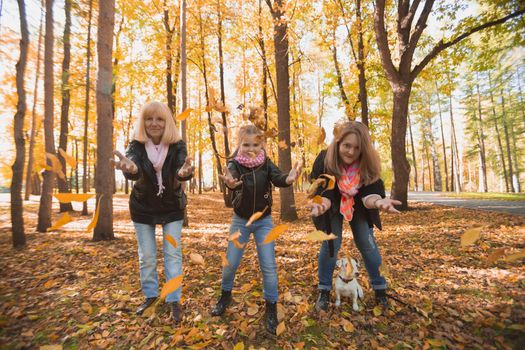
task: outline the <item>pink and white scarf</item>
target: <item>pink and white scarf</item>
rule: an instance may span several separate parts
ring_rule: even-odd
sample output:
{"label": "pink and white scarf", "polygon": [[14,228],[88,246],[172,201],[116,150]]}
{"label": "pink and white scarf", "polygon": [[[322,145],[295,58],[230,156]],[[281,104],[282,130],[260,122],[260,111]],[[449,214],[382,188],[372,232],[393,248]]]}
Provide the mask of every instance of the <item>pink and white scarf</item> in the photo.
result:
{"label": "pink and white scarf", "polygon": [[247,168],[253,168],[259,166],[263,164],[266,158],[266,155],[263,149],[257,155],[256,157],[252,158],[239,152],[234,158],[238,163]]}
{"label": "pink and white scarf", "polygon": [[360,178],[359,163],[357,161],[342,169],[344,173],[337,182],[339,190],[342,196],[340,206],[340,212],[347,221],[351,221],[353,216],[355,202],[354,197],[358,192],[360,185]]}
{"label": "pink and white scarf", "polygon": [[161,142],[159,145],[156,145],[149,139],[145,142],[145,146],[148,157],[152,164],[155,170],[158,183],[159,189],[157,196],[161,196],[164,189],[165,188],[162,181],[162,169],[169,149],[169,145]]}

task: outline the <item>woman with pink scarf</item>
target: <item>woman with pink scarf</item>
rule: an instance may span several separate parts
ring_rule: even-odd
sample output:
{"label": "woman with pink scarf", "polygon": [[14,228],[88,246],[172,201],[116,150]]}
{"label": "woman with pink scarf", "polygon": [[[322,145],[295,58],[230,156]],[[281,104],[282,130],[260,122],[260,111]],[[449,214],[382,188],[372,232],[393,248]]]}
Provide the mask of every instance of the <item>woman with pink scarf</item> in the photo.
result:
{"label": "woman with pink scarf", "polygon": [[[157,300],[159,293],[159,286],[157,270],[155,226],[161,224],[163,232],[164,271],[167,281],[181,274],[182,268],[181,233],[187,199],[180,182],[192,179],[194,169],[191,158],[187,156],[186,144],[182,140],[169,108],[160,102],[150,102],[143,107],[134,128],[133,139],[127,148],[125,156],[117,151],[113,152],[120,160],[112,160],[116,168],[122,170],[126,179],[135,181],[129,202],[131,218],[135,226],[138,249],[141,286],[145,299],[135,312],[140,315]],[[182,294],[180,287],[166,297],[166,302],[170,304],[173,322],[179,323],[183,317],[179,302]],[[176,243],[176,247],[166,239],[169,235]]]}
{"label": "woman with pink scarf", "polygon": [[385,191],[383,182],[380,178],[380,160],[376,151],[373,147],[368,128],[360,122],[352,121],[338,126],[334,131],[334,139],[327,149],[321,152],[315,160],[310,177],[311,182],[325,174],[334,176],[336,180],[336,186],[331,190],[323,191],[327,186],[320,186],[316,192],[322,196],[322,204],[311,204],[316,229],[336,235],[336,239],[323,242],[319,253],[318,260],[319,295],[315,305],[317,311],[328,311],[334,271],[338,252],[341,246],[343,221],[349,222],[356,245],[362,256],[378,305],[388,306],[386,295],[387,282],[379,270],[381,263],[381,256],[373,234],[373,226],[381,229],[379,211],[398,213],[393,205],[401,205],[399,201],[385,198]]}

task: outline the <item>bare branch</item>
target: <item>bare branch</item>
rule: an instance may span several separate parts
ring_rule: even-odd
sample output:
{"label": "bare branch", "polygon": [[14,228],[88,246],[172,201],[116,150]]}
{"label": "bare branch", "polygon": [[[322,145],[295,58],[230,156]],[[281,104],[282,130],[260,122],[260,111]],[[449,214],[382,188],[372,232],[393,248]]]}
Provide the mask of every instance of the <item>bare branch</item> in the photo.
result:
{"label": "bare branch", "polygon": [[399,74],[394,65],[392,59],[390,49],[388,43],[388,35],[385,28],[385,23],[384,19],[385,11],[385,0],[376,0],[376,4],[374,14],[374,26],[378,47],[385,72],[389,81],[399,81],[400,79]]}

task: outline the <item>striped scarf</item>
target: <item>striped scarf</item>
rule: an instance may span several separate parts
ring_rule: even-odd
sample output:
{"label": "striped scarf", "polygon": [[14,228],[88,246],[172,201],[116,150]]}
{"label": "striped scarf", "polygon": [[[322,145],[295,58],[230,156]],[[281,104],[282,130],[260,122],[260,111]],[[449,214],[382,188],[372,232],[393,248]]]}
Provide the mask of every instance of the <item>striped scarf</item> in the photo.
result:
{"label": "striped scarf", "polygon": [[340,212],[347,221],[351,221],[353,216],[355,202],[354,197],[358,192],[360,185],[360,181],[359,162],[354,162],[348,166],[343,168],[344,173],[337,182],[339,190],[341,194]]}

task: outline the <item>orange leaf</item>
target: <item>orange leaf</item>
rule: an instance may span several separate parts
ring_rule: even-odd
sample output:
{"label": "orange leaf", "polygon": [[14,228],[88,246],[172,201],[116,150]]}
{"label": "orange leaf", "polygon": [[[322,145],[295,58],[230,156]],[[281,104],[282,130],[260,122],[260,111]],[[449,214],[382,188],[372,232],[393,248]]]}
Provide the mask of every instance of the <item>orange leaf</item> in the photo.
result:
{"label": "orange leaf", "polygon": [[245,226],[247,227],[251,225],[251,224],[259,219],[264,213],[268,207],[267,205],[263,210],[264,211],[254,213],[249,219]]}
{"label": "orange leaf", "polygon": [[95,195],[94,193],[82,193],[84,194],[78,193],[55,193],[54,196],[60,203],[80,202],[84,202],[86,201]]}
{"label": "orange leaf", "polygon": [[278,136],[278,131],[274,128],[273,128],[266,130],[264,133],[264,137],[267,138],[273,138],[277,136]]}
{"label": "orange leaf", "polygon": [[335,176],[327,174],[323,174],[319,176],[328,180],[328,183],[325,189],[325,191],[328,190],[332,190],[335,186],[336,181]]}
{"label": "orange leaf", "polygon": [[230,235],[228,240],[232,242],[238,249],[242,249],[246,246],[247,242],[243,244],[238,241],[238,239],[241,235],[240,231],[237,231]]}
{"label": "orange leaf", "polygon": [[461,247],[464,247],[470,245],[474,243],[479,239],[482,229],[483,228],[480,227],[476,228],[470,229],[464,232],[461,237]]}
{"label": "orange leaf", "polygon": [[228,261],[226,255],[226,253],[225,252],[221,252],[220,255],[221,257],[222,267],[227,267],[228,265]]}
{"label": "orange leaf", "polygon": [[525,250],[522,250],[510,255],[505,258],[506,261],[513,261],[521,259],[525,257]]}
{"label": "orange leaf", "polygon": [[312,198],[312,202],[318,204],[322,205],[323,204],[322,197],[318,195]]}
{"label": "orange leaf", "polygon": [[165,238],[174,248],[177,248],[178,246],[177,242],[173,237],[168,234],[167,235],[166,233]]}
{"label": "orange leaf", "polygon": [[323,143],[326,137],[326,133],[324,128],[321,128],[320,133],[317,140],[317,144],[319,145]]}
{"label": "orange leaf", "polygon": [[213,109],[213,107],[211,106],[206,106],[205,109],[206,112],[211,112]]}
{"label": "orange leaf", "polygon": [[278,336],[283,333],[286,329],[286,327],[284,321],[280,322],[276,329],[276,335]]}
{"label": "orange leaf", "polygon": [[181,285],[182,283],[183,277],[184,276],[180,275],[176,277],[175,277],[170,280],[164,285],[160,294],[160,299],[164,299],[167,295],[173,292],[178,289]]}
{"label": "orange leaf", "polygon": [[275,240],[287,230],[289,226],[288,224],[280,224],[282,225],[275,226],[268,234],[262,244],[267,244]]}
{"label": "orange leaf", "polygon": [[316,195],[317,191],[320,186],[324,186],[326,179],[322,178],[317,178],[317,179],[313,181],[313,182],[310,186],[307,191],[307,198],[311,199]]}
{"label": "orange leaf", "polygon": [[188,108],[183,111],[183,112],[178,115],[177,114],[176,120],[178,121],[182,121],[186,119],[194,109],[190,108]]}
{"label": "orange leaf", "polygon": [[337,238],[337,236],[332,233],[328,234],[322,231],[318,230],[316,231],[310,232],[306,238],[309,240],[315,241],[319,241],[330,240]]}
{"label": "orange leaf", "polygon": [[213,106],[215,110],[221,113],[229,113],[229,109],[221,103],[217,103]]}
{"label": "orange leaf", "polygon": [[[65,180],[65,176],[62,170],[62,167],[60,162],[57,156],[51,153],[46,153],[46,157],[50,160],[51,164],[51,168],[50,170],[56,174],[59,178]],[[47,167],[46,170],[48,169]]]}
{"label": "orange leaf", "polygon": [[72,219],[68,212],[65,212],[55,223],[52,227],[48,228],[47,231],[51,231],[55,230],[64,225],[72,221]]}
{"label": "orange leaf", "polygon": [[76,159],[73,157],[67,154],[63,149],[59,147],[58,150],[60,154],[64,159],[72,168],[76,168],[77,164]]}
{"label": "orange leaf", "polygon": [[489,255],[486,260],[487,260],[487,263],[491,264],[493,263],[505,254],[506,249],[504,248],[499,248],[501,249],[497,249],[492,252]]}
{"label": "orange leaf", "polygon": [[278,147],[283,150],[287,149],[288,147],[288,146],[285,140],[280,140],[278,144]]}
{"label": "orange leaf", "polygon": [[87,228],[87,232],[89,232],[93,229],[94,229],[98,221],[99,216],[100,208],[101,201],[104,195],[103,193],[99,198],[98,201],[96,209],[92,220],[88,226]]}

